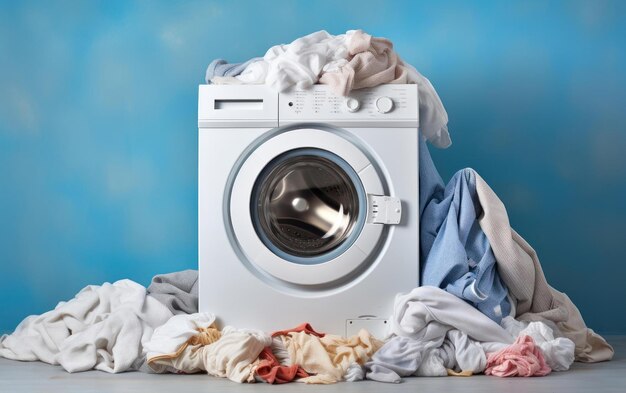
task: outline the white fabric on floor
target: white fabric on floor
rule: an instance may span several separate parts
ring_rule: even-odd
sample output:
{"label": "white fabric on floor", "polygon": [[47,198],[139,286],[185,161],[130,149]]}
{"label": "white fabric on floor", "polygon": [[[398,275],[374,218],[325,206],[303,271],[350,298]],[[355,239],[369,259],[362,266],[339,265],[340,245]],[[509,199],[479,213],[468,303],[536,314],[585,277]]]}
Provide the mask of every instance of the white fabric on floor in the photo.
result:
{"label": "white fabric on floor", "polygon": [[448,330],[455,328],[465,333],[474,340],[481,341],[496,341],[510,344],[514,341],[513,337],[504,329],[468,303],[449,293],[439,288],[430,286],[415,288],[410,293],[397,295],[394,304],[394,313],[391,319],[391,332],[398,336],[426,340],[430,340],[442,338]]}
{"label": "white fabric on floor", "polygon": [[355,382],[360,381],[364,379],[365,373],[362,365],[356,362],[352,362],[348,367],[343,377],[346,382]]}
{"label": "white fabric on floor", "polygon": [[527,335],[532,337],[540,348],[551,368],[556,371],[567,370],[574,359],[574,343],[566,338],[554,338],[553,332],[545,323],[539,322],[530,323],[517,321],[508,315],[503,321],[503,327],[497,324],[463,300],[439,288],[425,286],[413,290],[409,293],[397,295],[391,320],[391,332],[395,335],[377,352],[373,355],[372,360],[365,365],[368,379],[397,383],[405,376],[448,376],[448,370],[476,373],[483,372],[487,364],[486,352],[495,352],[508,346],[514,341],[514,337]]}
{"label": "white fabric on floor", "polygon": [[180,314],[172,317],[163,325],[156,328],[150,340],[144,346],[147,360],[157,356],[173,354],[192,337],[198,334],[198,330],[202,328],[207,328],[215,322],[215,315],[211,313],[195,313],[193,314]]}
{"label": "white fabric on floor", "polygon": [[493,321],[465,301],[437,287],[425,286],[413,289],[410,293],[396,295],[390,329],[395,336],[373,355],[371,361],[366,364],[366,377],[373,380],[396,383],[400,382],[401,377],[413,375],[432,376],[443,376],[447,369],[459,369],[463,371],[481,372],[487,363],[483,349],[474,341],[496,341],[509,344],[513,342],[513,336]]}
{"label": "white fabric on floor", "polygon": [[61,302],[52,310],[40,315],[29,316],[19,324],[14,333],[0,337],[0,356],[14,360],[33,361],[39,360],[51,364],[60,364],[68,373],[93,369],[114,373],[137,369],[144,363],[143,345],[149,340],[155,328],[163,324],[173,315],[167,307],[157,300],[147,295],[144,287],[130,280],[121,280],[112,284],[106,283],[101,286],[90,285],[81,290],[74,298],[67,302]]}

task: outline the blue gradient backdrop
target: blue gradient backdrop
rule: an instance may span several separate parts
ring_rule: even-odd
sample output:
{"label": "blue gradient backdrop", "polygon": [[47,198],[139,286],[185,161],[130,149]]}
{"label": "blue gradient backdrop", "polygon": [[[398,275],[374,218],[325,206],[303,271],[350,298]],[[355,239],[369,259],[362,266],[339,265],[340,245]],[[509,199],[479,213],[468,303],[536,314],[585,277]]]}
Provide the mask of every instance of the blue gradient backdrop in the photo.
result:
{"label": "blue gradient backdrop", "polygon": [[50,309],[60,300],[71,298],[83,286],[127,277],[145,284],[157,273],[196,267],[197,243],[197,84],[202,82],[206,64],[217,56],[236,62],[264,54],[268,47],[323,28],[337,34],[356,27],[393,40],[400,55],[430,78],[447,106],[454,146],[433,155],[445,179],[462,167],[475,167],[507,204],[513,225],[537,250],[550,283],[573,297],[591,327],[605,333],[626,333],[626,313],[618,312],[626,299],[625,225],[626,221],[626,3],[617,1],[433,2],[328,1],[190,2],[124,1],[1,1],[0,6],[0,331],[11,331],[23,317]]}

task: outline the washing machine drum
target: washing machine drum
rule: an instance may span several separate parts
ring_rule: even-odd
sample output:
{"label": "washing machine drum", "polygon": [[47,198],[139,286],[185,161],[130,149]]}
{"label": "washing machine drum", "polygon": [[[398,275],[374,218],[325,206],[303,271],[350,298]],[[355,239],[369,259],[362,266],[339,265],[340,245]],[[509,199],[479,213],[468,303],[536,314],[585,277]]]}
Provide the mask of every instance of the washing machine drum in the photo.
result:
{"label": "washing machine drum", "polygon": [[362,190],[355,185],[355,173],[348,174],[347,165],[342,159],[328,152],[306,149],[289,152],[280,156],[268,165],[255,183],[256,198],[252,199],[253,204],[252,215],[257,231],[268,247],[274,251],[278,250],[294,256],[303,257],[310,257],[322,255],[338,248],[348,240],[357,223],[360,205],[359,200]]}

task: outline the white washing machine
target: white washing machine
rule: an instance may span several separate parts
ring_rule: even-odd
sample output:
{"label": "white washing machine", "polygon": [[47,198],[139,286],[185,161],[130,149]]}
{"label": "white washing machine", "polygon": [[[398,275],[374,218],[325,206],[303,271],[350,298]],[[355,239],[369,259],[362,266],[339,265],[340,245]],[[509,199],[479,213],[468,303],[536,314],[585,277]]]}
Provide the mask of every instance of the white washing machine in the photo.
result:
{"label": "white washing machine", "polygon": [[319,331],[349,336],[363,327],[378,336],[384,335],[396,293],[410,290],[419,284],[418,159],[418,101],[416,85],[386,85],[354,91],[348,99],[333,95],[325,85],[315,85],[309,90],[278,93],[265,86],[243,85],[201,85],[199,89],[199,311],[216,313],[221,324],[272,331],[289,328],[308,321]]}

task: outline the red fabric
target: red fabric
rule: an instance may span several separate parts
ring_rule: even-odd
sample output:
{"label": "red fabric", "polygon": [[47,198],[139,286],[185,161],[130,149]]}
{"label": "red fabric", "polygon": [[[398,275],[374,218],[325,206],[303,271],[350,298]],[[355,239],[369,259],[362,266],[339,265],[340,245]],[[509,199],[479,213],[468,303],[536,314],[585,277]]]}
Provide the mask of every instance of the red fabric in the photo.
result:
{"label": "red fabric", "polygon": [[326,336],[324,335],[326,334],[315,331],[309,323],[302,323],[294,328],[280,331],[275,331],[277,332],[272,333],[272,337],[280,336],[285,335],[292,332],[304,332],[308,334],[316,336],[320,338]]}
{"label": "red fabric", "polygon": [[310,376],[307,372],[298,365],[282,366],[280,364],[274,355],[270,347],[268,346],[263,349],[259,356],[260,362],[256,370],[258,376],[268,383],[273,384],[279,384],[291,382],[295,379]]}

